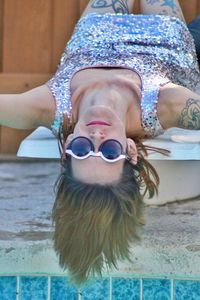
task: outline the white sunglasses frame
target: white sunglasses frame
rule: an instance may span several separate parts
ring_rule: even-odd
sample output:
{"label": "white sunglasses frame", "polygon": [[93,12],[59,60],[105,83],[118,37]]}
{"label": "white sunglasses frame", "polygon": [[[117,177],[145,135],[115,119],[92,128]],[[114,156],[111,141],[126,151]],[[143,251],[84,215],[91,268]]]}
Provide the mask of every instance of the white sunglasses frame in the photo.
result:
{"label": "white sunglasses frame", "polygon": [[75,158],[79,160],[83,160],[86,159],[91,156],[96,157],[100,157],[105,161],[109,163],[113,163],[123,159],[127,159],[128,157],[127,155],[123,154],[122,154],[116,158],[111,160],[106,158],[101,151],[97,152],[97,153],[93,151],[89,151],[89,153],[88,153],[84,156],[80,157],[74,154],[71,149],[67,149],[66,148],[65,153],[70,155]]}

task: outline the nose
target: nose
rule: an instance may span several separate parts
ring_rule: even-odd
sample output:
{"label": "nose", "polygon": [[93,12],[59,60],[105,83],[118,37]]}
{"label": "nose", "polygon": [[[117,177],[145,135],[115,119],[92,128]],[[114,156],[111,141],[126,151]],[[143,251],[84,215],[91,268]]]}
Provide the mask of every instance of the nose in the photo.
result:
{"label": "nose", "polygon": [[92,130],[89,134],[91,139],[94,140],[103,140],[105,138],[105,134],[103,130],[99,129],[96,129]]}

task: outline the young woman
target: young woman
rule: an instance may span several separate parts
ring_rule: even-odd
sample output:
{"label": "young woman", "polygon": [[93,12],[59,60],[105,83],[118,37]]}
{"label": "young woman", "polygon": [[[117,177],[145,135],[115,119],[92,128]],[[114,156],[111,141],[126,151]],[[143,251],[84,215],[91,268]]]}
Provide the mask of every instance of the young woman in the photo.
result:
{"label": "young woman", "polygon": [[138,238],[138,229],[142,223],[142,198],[147,191],[151,198],[156,191],[159,180],[155,171],[144,157],[148,149],[142,146],[140,139],[145,136],[155,136],[167,128],[175,126],[183,128],[200,129],[200,96],[195,93],[195,89],[200,83],[200,78],[193,41],[185,23],[178,1],[152,0],[141,0],[141,15],[130,14],[135,0],[92,0],[88,5],[63,53],[58,71],[48,83],[20,95],[0,95],[0,121],[2,125],[18,128],[34,128],[41,125],[52,128],[53,132],[60,137],[62,165],[62,172],[57,184],[57,193],[53,213],[53,219],[55,223],[55,249],[59,256],[61,266],[68,269],[70,277],[75,283],[80,284],[93,274],[101,274],[104,266],[115,266],[118,259],[131,259],[130,244]]}

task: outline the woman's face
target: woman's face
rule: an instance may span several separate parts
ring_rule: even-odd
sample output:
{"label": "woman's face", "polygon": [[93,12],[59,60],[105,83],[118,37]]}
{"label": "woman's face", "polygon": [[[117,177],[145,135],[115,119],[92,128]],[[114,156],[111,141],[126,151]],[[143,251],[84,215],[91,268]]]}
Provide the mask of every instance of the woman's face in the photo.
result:
{"label": "woman's face", "polygon": [[[99,146],[106,140],[111,139],[115,139],[121,143],[123,148],[123,152],[126,152],[127,145],[127,141],[124,124],[112,110],[105,106],[100,105],[93,107],[89,108],[79,119],[74,129],[74,133],[69,136],[68,135],[67,144],[73,139],[79,136],[83,136],[89,138],[93,143],[95,148],[95,152],[98,152]],[[123,169],[124,160],[123,159],[113,163],[109,163],[105,161],[100,157],[89,156],[88,158],[81,160],[72,157],[72,168],[73,176],[77,179],[86,183],[99,183],[97,184],[114,183],[120,179]]]}

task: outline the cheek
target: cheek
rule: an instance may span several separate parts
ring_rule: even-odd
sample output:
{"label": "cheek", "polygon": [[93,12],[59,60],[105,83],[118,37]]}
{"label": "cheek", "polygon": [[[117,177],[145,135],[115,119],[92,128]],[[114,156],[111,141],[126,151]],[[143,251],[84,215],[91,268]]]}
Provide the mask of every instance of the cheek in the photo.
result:
{"label": "cheek", "polygon": [[86,129],[84,125],[80,122],[78,122],[75,127],[74,130],[74,137],[80,135],[84,135],[86,133]]}
{"label": "cheek", "polygon": [[126,133],[124,129],[125,128],[120,128],[118,132],[118,139],[121,143],[124,149],[124,146],[126,149],[127,139]]}

